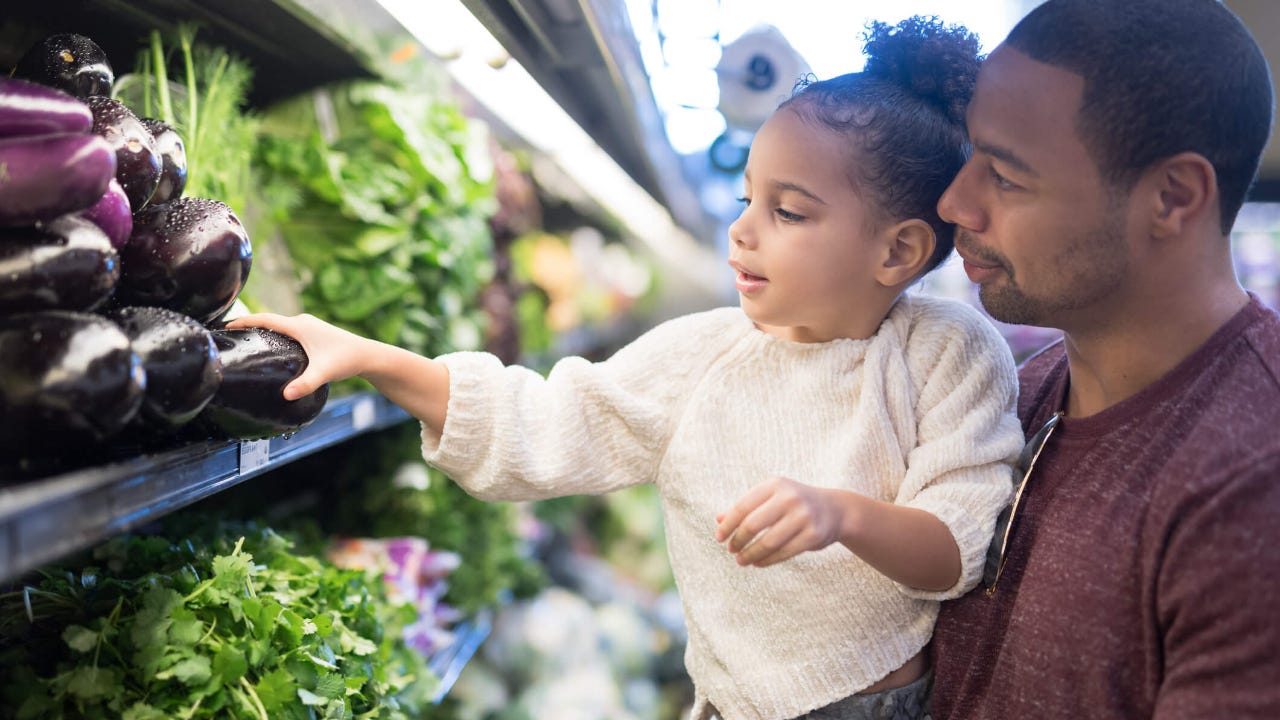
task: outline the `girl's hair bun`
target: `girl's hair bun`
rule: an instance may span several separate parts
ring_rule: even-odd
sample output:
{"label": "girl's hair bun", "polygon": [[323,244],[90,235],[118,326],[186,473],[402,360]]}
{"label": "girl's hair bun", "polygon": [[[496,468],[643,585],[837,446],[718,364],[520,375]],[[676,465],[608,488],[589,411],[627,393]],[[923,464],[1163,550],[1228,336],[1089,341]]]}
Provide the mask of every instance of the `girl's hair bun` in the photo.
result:
{"label": "girl's hair bun", "polygon": [[877,21],[868,25],[864,50],[867,60],[862,74],[882,79],[900,86],[941,109],[951,121],[964,125],[965,110],[973,91],[981,59],[979,54],[980,42],[977,36],[961,25],[946,26],[935,16],[913,16],[893,25]]}

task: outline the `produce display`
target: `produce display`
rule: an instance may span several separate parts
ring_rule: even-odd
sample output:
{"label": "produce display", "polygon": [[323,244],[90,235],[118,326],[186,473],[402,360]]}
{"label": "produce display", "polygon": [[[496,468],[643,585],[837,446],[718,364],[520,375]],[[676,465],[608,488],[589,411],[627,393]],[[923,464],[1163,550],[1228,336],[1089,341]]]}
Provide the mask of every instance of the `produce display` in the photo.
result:
{"label": "produce display", "polygon": [[160,90],[166,118],[141,117],[113,94],[115,75],[108,58],[91,38],[60,33],[35,44],[17,64],[11,77],[0,77],[0,325],[0,440],[21,461],[67,435],[97,446],[132,428],[134,438],[202,434],[233,438],[262,438],[296,430],[316,418],[325,403],[327,388],[303,400],[285,401],[279,391],[306,366],[306,356],[294,341],[267,331],[215,338],[210,332],[237,299],[249,276],[253,255],[249,233],[229,205],[214,198],[184,196],[188,181],[183,130],[198,127],[193,111],[180,124],[171,117],[166,87]]}
{"label": "produce display", "polygon": [[86,313],[54,310],[37,313],[8,315],[0,318],[0,360],[3,364],[3,378],[0,382],[0,409],[4,430],[0,435],[0,449],[7,453],[19,453],[35,448],[50,448],[73,442],[98,442],[121,431],[142,405],[146,374],[126,335],[114,324],[103,317]]}
{"label": "produce display", "polygon": [[247,718],[269,720],[358,717],[373,720],[424,719],[438,681],[422,654],[406,645],[404,628],[423,622],[418,605],[409,598],[392,597],[380,577],[381,568],[343,569],[322,558],[323,549],[308,553],[271,529],[249,524],[218,523],[208,527],[189,517],[181,534],[117,538],[98,547],[74,570],[50,571],[42,580],[0,596],[0,717],[36,720],[67,718],[123,718],[127,720],[165,720],[173,718]]}
{"label": "produce display", "polygon": [[274,223],[284,240],[302,286],[303,309],[359,334],[430,356],[454,350],[476,349],[482,346],[484,317],[478,293],[492,275],[491,242],[487,221],[496,208],[488,134],[480,124],[466,120],[456,105],[409,87],[360,81],[325,88],[320,103],[312,93],[277,104],[264,111],[256,161],[263,177],[263,195]]}

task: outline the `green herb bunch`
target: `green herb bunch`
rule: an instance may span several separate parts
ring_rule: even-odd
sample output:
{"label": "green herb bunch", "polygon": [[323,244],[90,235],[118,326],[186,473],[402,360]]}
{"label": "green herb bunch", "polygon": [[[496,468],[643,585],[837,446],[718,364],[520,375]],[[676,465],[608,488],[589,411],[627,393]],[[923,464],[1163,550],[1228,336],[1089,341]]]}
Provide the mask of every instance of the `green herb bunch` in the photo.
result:
{"label": "green herb bunch", "polygon": [[265,111],[256,160],[264,181],[263,195],[274,223],[285,240],[301,282],[305,310],[357,333],[431,356],[457,349],[477,349],[482,342],[484,321],[478,293],[493,275],[488,218],[497,210],[486,127],[464,116],[453,100],[393,84],[362,81],[334,86],[279,103]]}
{"label": "green herb bunch", "polygon": [[175,129],[183,141],[188,173],[183,195],[221,200],[239,214],[245,214],[257,187],[252,162],[259,120],[248,108],[248,96],[254,72],[246,60],[222,48],[196,44],[197,27],[182,23],[167,46],[159,30],[150,32],[148,48],[139,54],[134,72],[121,78],[114,89],[120,100],[141,116],[159,119]]}
{"label": "green herb bunch", "polygon": [[376,574],[339,569],[314,557],[294,553],[290,541],[268,529],[242,524],[177,542],[161,537],[122,536],[94,549],[91,564],[76,571],[47,571],[42,582],[0,595],[0,714],[21,719],[94,718],[153,720],[180,718],[254,718],[258,720],[329,718],[407,719],[421,716],[438,682],[421,656],[397,642],[399,628],[417,619],[412,605],[389,605]]}

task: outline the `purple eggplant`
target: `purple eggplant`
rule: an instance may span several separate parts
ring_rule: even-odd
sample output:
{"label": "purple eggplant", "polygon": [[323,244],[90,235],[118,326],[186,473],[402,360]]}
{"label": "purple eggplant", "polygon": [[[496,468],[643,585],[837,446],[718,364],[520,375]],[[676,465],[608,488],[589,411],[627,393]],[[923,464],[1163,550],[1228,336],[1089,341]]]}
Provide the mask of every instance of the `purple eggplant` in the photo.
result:
{"label": "purple eggplant", "polygon": [[49,36],[30,48],[18,62],[13,71],[13,76],[60,89],[77,97],[110,96],[114,81],[114,72],[103,50],[89,38],[81,35],[64,33]]}
{"label": "purple eggplant", "polygon": [[243,225],[228,206],[218,201],[200,198],[181,198],[148,208],[134,215],[134,231],[121,252],[122,275],[116,291],[116,304],[121,305],[141,305],[165,307],[189,316],[204,324],[219,317],[232,305],[248,277],[252,260],[251,244]]}
{"label": "purple eggplant", "polygon": [[128,199],[118,181],[113,176],[108,184],[107,190],[95,204],[80,213],[84,217],[92,222],[104,231],[113,246],[118,249],[124,246],[132,233],[133,219]]}
{"label": "purple eggplant", "polygon": [[284,387],[305,370],[308,360],[302,346],[290,337],[261,327],[231,330],[213,330],[212,334],[221,359],[223,376],[219,389],[201,414],[199,422],[213,435],[241,439],[261,439],[294,432],[314,420],[322,410],[328,398],[329,386],[324,384],[314,393],[293,401],[284,400],[282,393]]}
{"label": "purple eggplant", "polygon": [[93,223],[75,215],[69,215],[36,226],[0,229],[0,315],[53,309],[83,311],[93,310],[110,297],[120,275],[118,255],[105,234]]}
{"label": "purple eggplant", "polygon": [[105,314],[124,331],[145,369],[147,381],[145,397],[137,420],[151,428],[163,431],[176,429],[195,418],[213,396],[221,381],[222,373],[218,350],[209,331],[194,319],[170,310],[154,307],[125,307],[111,310]]}
{"label": "purple eggplant", "polygon": [[0,139],[0,225],[29,225],[90,207],[103,195],[116,169],[116,158],[105,140],[94,135],[78,134],[64,134]]}
{"label": "purple eggplant", "polygon": [[123,331],[104,317],[85,313],[49,311],[0,317],[0,452],[19,453],[54,447],[73,453],[76,443],[102,441],[118,433],[134,417],[143,400],[146,373]]}
{"label": "purple eggplant", "polygon": [[136,213],[145,207],[158,185],[162,166],[162,160],[154,138],[135,114],[119,101],[107,97],[95,96],[85,100],[94,117],[92,132],[103,137],[115,153],[117,161],[116,176],[129,199],[132,211]]}
{"label": "purple eggplant", "polygon": [[180,197],[185,187],[187,179],[187,162],[184,143],[175,129],[160,120],[152,118],[143,118],[142,123],[152,135],[162,160],[162,169],[157,187],[150,200],[151,204],[161,204]]}
{"label": "purple eggplant", "polygon": [[86,134],[91,131],[93,119],[89,108],[81,101],[60,90],[27,81],[0,76],[0,138],[52,134]]}

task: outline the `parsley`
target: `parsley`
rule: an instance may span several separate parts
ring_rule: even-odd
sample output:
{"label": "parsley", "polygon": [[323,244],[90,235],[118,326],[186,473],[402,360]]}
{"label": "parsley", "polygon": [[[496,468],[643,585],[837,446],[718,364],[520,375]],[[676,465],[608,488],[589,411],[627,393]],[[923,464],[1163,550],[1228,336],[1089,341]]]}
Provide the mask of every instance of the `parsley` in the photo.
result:
{"label": "parsley", "polygon": [[389,604],[377,575],[334,567],[314,557],[295,553],[292,543],[272,530],[245,524],[225,524],[178,542],[161,537],[117,537],[92,551],[92,564],[78,571],[45,569],[42,582],[0,596],[0,700],[13,717],[45,720],[72,717],[147,720],[163,718],[254,718],[259,720],[329,718],[397,720],[424,716],[437,683],[422,657],[400,642],[400,628],[416,616],[411,608]]}

